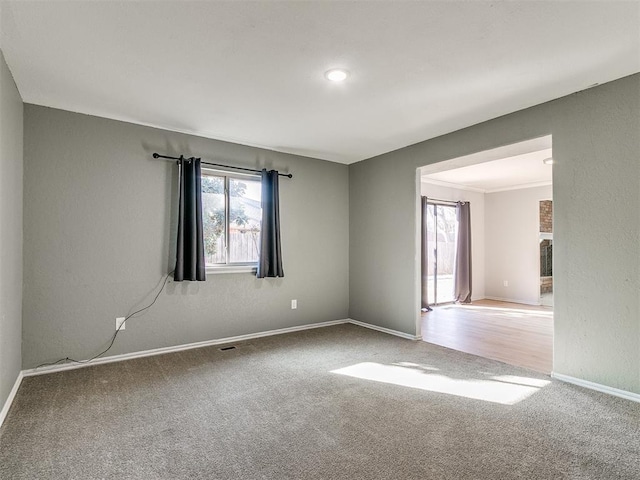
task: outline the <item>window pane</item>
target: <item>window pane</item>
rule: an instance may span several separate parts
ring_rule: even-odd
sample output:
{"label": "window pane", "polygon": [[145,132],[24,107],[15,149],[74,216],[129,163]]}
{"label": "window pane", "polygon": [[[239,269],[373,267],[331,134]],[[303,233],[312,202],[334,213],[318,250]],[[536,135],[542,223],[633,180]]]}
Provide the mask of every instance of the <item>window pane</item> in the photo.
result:
{"label": "window pane", "polygon": [[454,301],[454,272],[457,243],[457,212],[454,206],[439,205],[429,204],[427,211],[427,242],[429,258],[427,286],[428,290],[428,299],[430,304],[438,304]]}
{"label": "window pane", "polygon": [[436,260],[438,265],[437,290],[437,303],[450,302],[454,301],[454,273],[457,243],[457,211],[455,207],[437,205],[438,232],[438,255]]}
{"label": "window pane", "polygon": [[427,247],[428,251],[427,292],[428,301],[430,305],[436,303],[435,292],[435,257],[436,247],[435,214],[435,206],[427,204]]}
{"label": "window pane", "polygon": [[225,211],[224,176],[203,175],[202,180],[203,228],[205,248],[205,265],[226,264],[225,231]]}
{"label": "window pane", "polygon": [[260,231],[262,215],[261,202],[261,180],[229,178],[229,253],[230,263],[254,263],[258,261],[260,246]]}

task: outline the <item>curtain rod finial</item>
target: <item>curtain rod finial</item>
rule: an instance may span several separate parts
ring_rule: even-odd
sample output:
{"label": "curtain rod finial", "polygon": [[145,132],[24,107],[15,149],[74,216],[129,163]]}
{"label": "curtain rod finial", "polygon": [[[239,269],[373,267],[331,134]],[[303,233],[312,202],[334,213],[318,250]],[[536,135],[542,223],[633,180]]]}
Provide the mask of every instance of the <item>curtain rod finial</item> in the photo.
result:
{"label": "curtain rod finial", "polygon": [[159,158],[159,154],[157,153],[153,153],[152,157],[153,155],[153,159],[154,157],[155,159]]}

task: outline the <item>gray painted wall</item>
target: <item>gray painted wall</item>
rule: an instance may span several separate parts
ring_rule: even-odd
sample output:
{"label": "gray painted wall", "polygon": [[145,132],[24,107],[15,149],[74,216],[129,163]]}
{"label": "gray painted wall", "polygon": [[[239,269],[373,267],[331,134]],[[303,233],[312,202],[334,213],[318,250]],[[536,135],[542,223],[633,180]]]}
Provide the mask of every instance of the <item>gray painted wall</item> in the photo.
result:
{"label": "gray painted wall", "polygon": [[4,405],[21,369],[22,301],[22,282],[23,268],[22,264],[23,210],[23,103],[0,49],[0,409]]}
{"label": "gray painted wall", "polygon": [[[486,245],[485,296],[489,298],[526,304],[540,305],[540,245],[539,241],[540,223],[540,200],[552,200],[552,186],[542,186],[485,194],[485,239]],[[506,280],[509,286],[502,284]]]}
{"label": "gray painted wall", "polygon": [[350,318],[412,334],[416,332],[419,303],[417,292],[417,210],[418,184],[415,171],[418,167],[525,140],[552,134],[555,163],[553,171],[554,223],[554,286],[555,320],[554,371],[640,394],[640,214],[640,74],[628,77],[374,158],[350,165]]}
{"label": "gray painted wall", "polygon": [[[118,354],[345,318],[348,313],[348,166],[47,108],[25,105],[25,193],[24,216],[25,252],[23,368],[64,357],[87,358],[105,347],[115,329],[115,319],[149,303],[163,275],[174,268],[174,252],[177,168],[173,162],[151,159],[151,152],[193,155],[238,166],[268,167],[293,173],[294,179],[281,179],[281,221],[285,278],[257,280],[251,273],[209,275],[206,282],[170,283],[151,310],[128,322],[110,354]],[[298,310],[290,310],[290,299],[298,299]]]}

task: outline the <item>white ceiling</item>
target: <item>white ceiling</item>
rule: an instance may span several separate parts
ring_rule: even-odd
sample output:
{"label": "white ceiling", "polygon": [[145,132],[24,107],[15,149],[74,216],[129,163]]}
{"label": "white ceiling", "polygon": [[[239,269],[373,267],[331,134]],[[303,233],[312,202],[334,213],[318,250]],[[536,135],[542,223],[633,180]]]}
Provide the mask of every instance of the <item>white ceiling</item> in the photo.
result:
{"label": "white ceiling", "polygon": [[[478,1],[366,2],[226,2],[8,1],[2,0],[0,45],[25,102],[43,105],[345,163],[350,163],[370,157],[640,71],[640,1],[525,2]],[[329,84],[322,74],[331,67],[346,67],[352,74],[345,84]]]}
{"label": "white ceiling", "polygon": [[551,148],[518,155],[430,174],[422,176],[422,181],[439,185],[465,189],[487,193],[535,186],[548,185],[552,184],[552,165],[544,164],[543,160],[552,157]]}

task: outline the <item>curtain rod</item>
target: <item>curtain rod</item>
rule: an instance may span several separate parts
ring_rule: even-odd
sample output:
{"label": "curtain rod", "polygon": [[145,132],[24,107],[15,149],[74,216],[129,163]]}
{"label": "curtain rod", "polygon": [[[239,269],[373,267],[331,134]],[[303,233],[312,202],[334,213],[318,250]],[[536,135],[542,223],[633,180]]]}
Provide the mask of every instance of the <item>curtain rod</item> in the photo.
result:
{"label": "curtain rod", "polygon": [[[261,173],[261,170],[239,167],[227,165],[201,161],[202,164],[240,170]],[[161,158],[173,160],[177,160],[184,159],[184,156],[176,157],[161,155],[157,153],[153,153],[153,158],[157,159]],[[283,176],[285,177],[292,178],[292,174],[277,173],[279,176]],[[200,158],[193,157],[189,157],[188,160],[194,160]]]}

